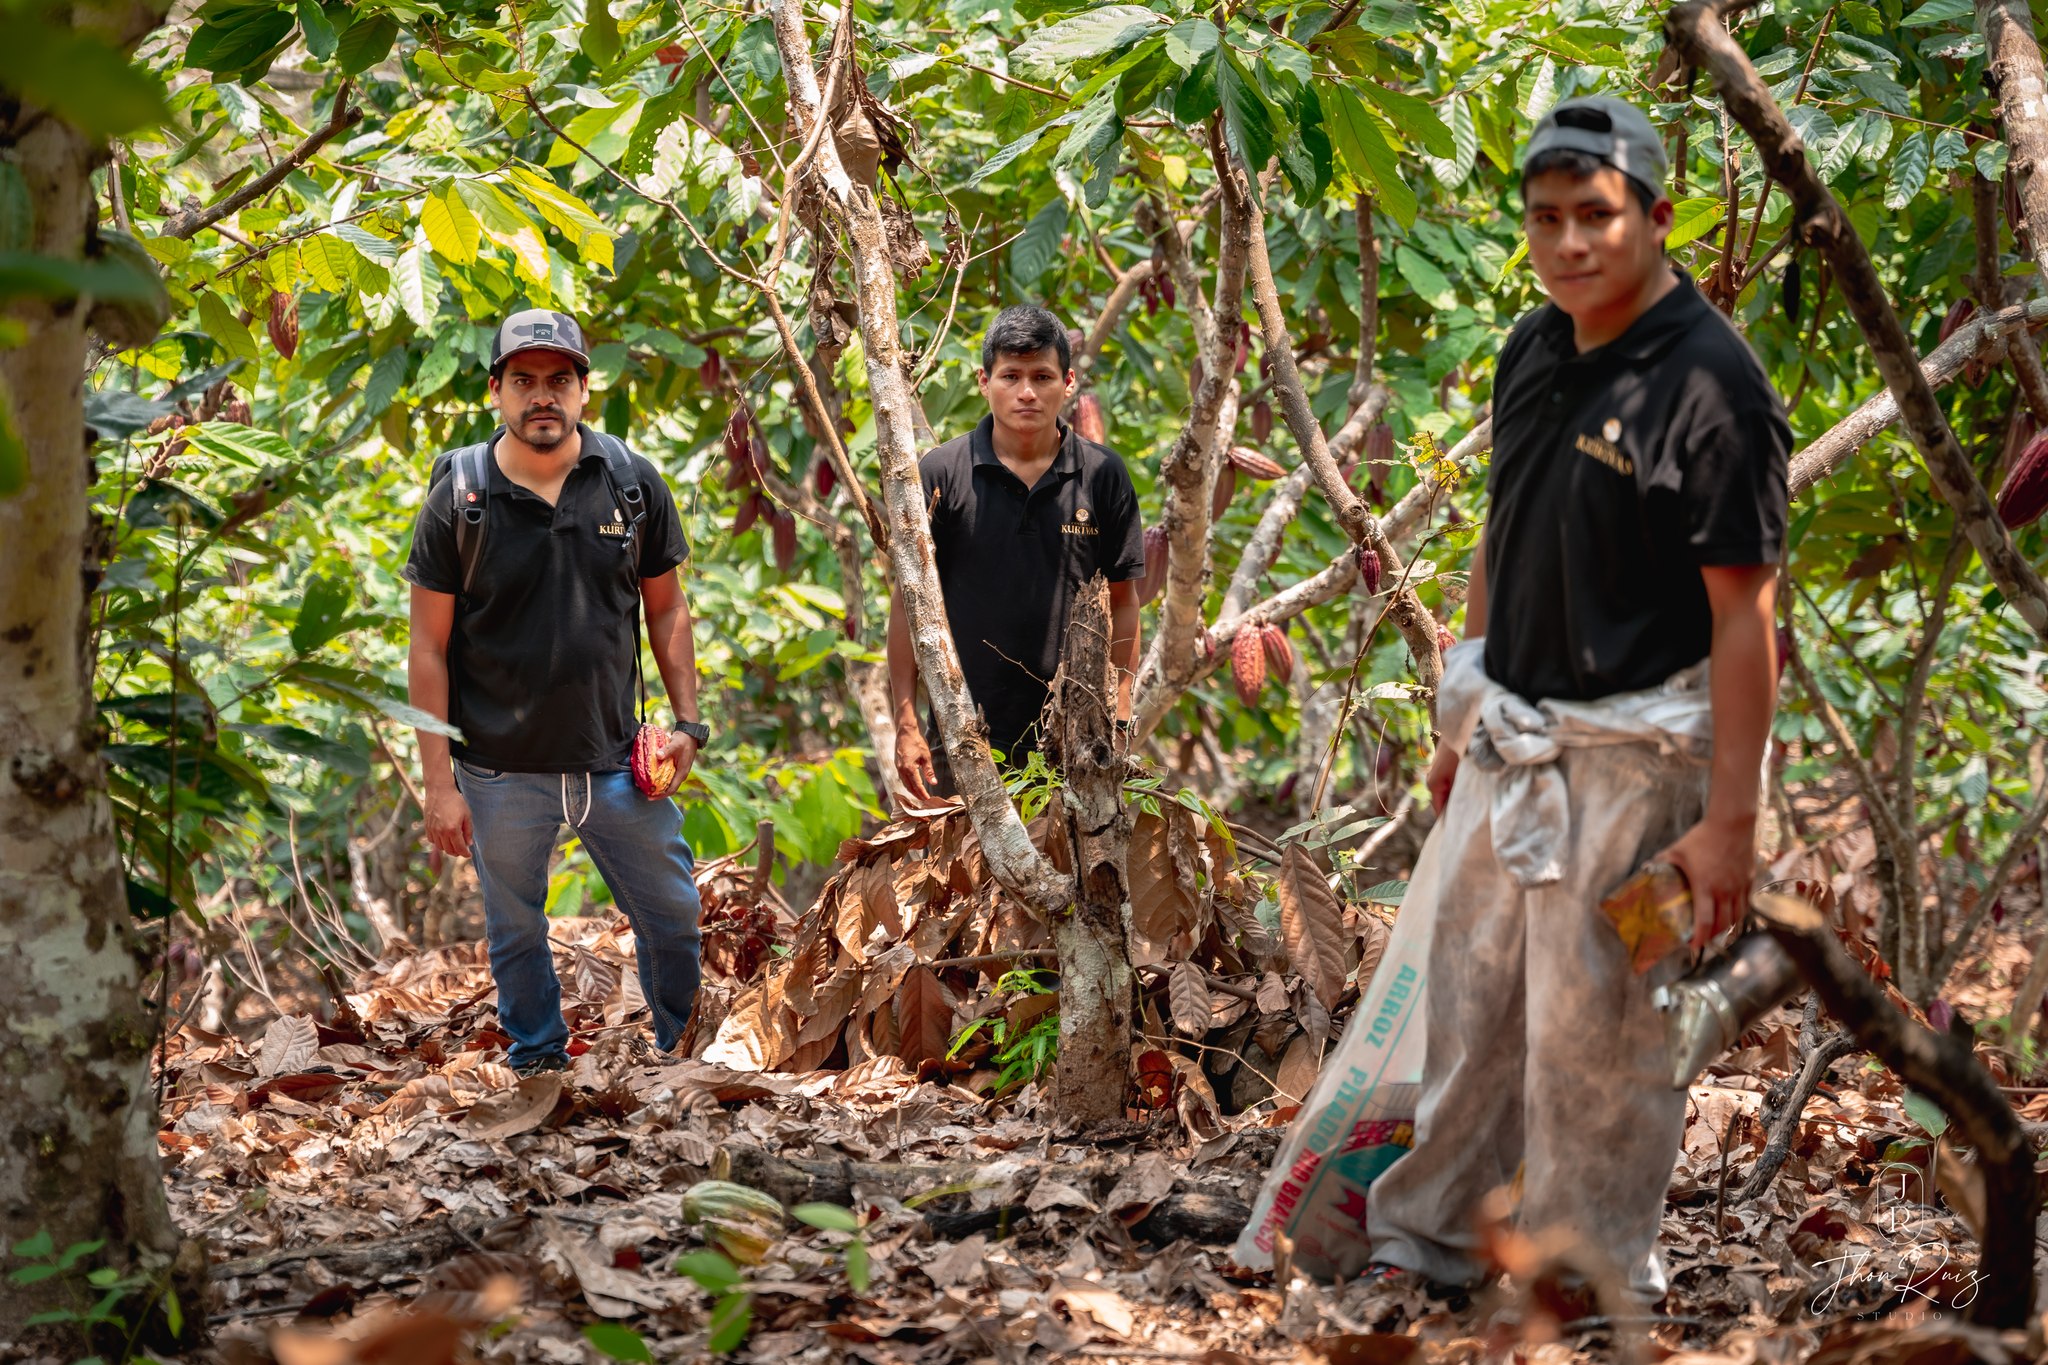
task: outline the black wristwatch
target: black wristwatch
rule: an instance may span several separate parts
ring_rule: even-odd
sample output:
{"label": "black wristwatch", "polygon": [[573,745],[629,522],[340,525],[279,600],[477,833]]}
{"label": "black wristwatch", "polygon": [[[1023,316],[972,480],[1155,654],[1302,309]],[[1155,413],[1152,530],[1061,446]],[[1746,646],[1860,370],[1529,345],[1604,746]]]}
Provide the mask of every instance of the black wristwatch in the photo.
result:
{"label": "black wristwatch", "polygon": [[698,722],[678,720],[675,726],[675,730],[692,738],[701,746],[707,742],[710,736],[710,731],[708,725]]}

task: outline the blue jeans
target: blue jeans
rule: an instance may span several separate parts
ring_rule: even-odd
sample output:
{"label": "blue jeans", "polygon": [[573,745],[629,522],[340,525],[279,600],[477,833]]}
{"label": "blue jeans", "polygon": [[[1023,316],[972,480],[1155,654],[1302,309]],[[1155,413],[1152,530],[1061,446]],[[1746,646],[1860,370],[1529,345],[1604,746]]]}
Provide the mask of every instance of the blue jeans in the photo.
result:
{"label": "blue jeans", "polygon": [[678,1042],[689,1021],[700,983],[700,901],[694,880],[693,855],[682,835],[681,811],[673,799],[647,800],[626,772],[547,774],[500,772],[457,760],[457,785],[470,807],[474,833],[472,852],[483,892],[490,963],[497,987],[499,1020],[512,1041],[508,1060],[512,1065],[564,1052],[568,1038],[549,941],[545,908],[549,863],[561,826],[567,823],[579,837],[634,931],[640,984],[652,1012],[656,1045],[666,1052]]}

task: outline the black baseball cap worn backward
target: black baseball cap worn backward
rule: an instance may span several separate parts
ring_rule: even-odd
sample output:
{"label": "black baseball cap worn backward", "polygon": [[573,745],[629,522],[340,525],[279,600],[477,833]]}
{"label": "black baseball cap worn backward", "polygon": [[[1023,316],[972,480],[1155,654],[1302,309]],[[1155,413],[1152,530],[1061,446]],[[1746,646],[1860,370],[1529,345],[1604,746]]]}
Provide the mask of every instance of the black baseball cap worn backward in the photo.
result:
{"label": "black baseball cap worn backward", "polygon": [[503,362],[514,353],[530,350],[548,350],[571,357],[582,369],[588,369],[590,363],[586,343],[578,323],[566,313],[543,309],[527,309],[509,316],[501,323],[494,336],[491,349],[490,368],[495,373]]}
{"label": "black baseball cap worn backward", "polygon": [[1556,150],[1577,151],[1619,171],[1647,189],[1657,198],[1665,197],[1668,163],[1662,141],[1647,116],[1631,103],[1608,96],[1588,96],[1560,102],[1538,122],[1527,143],[1522,162],[1524,169],[1541,153]]}

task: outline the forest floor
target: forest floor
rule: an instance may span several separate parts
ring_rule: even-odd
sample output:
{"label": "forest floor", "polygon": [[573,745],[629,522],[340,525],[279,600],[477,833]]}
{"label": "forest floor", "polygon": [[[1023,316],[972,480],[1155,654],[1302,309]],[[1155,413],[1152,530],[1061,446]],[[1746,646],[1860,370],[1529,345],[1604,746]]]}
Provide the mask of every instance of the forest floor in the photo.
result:
{"label": "forest floor", "polygon": [[[1422,1359],[1601,1359],[1618,1343],[1614,1325],[1560,1325],[1542,1294],[1492,1290],[1462,1313],[1420,1300],[1398,1304],[1235,1272],[1216,1226],[1195,1227],[1196,1241],[1154,1214],[1177,1192],[1209,1195],[1208,1209],[1243,1207],[1265,1173],[1281,1130],[1251,1127],[1195,1147],[1168,1113],[1105,1139],[1057,1141],[1034,1095],[999,1107],[884,1058],[846,1072],[799,1077],[748,1075],[701,1063],[638,1065],[625,1031],[598,1032],[567,1074],[516,1081],[491,1025],[480,945],[464,943],[396,961],[352,997],[359,1023],[282,1016],[252,1045],[186,1031],[171,1054],[164,1145],[180,1225],[207,1233],[217,1258],[215,1314],[223,1360],[448,1360],[464,1330],[499,1322],[474,1347],[488,1361],[580,1362],[604,1359],[581,1329],[592,1322],[628,1322],[661,1361],[702,1355],[709,1296],[669,1265],[701,1238],[683,1223],[682,1193],[726,1155],[843,1166],[864,1213],[874,1279],[864,1294],[850,1288],[839,1234],[796,1225],[750,1273],[753,1332],[736,1357],[749,1360],[1297,1359]],[[1788,1169],[1759,1202],[1727,1201],[1762,1141],[1755,1116],[1764,1082],[1789,1063],[1794,1021],[1779,1020],[1766,1043],[1693,1090],[1691,1118],[1664,1225],[1674,1290],[1642,1345],[1689,1360],[1877,1359],[1881,1339],[1952,1332],[1927,1312],[1970,1302],[1974,1243],[1962,1218],[1944,1208],[1895,1080],[1866,1067],[1815,1099]],[[557,926],[570,1009],[601,1010],[629,966],[615,930],[587,919]],[[887,1165],[933,1167],[921,1183],[953,1191],[920,1204],[918,1171],[899,1179]],[[974,1190],[956,1190],[960,1165],[979,1167]],[[2048,1095],[2034,1095],[2022,1112],[2048,1118]],[[1857,1353],[1813,1355],[1824,1341]]]}
{"label": "forest floor", "polygon": [[[341,997],[213,1035],[187,1025],[165,1047],[162,1152],[179,1225],[209,1239],[214,1259],[214,1360],[305,1365],[695,1360],[744,1304],[747,1336],[731,1355],[746,1362],[1315,1361],[1663,1359],[1730,1362],[2029,1358],[1958,1324],[1978,1284],[1964,1173],[1889,1072],[1853,1053],[1809,1104],[1789,1161],[1758,1200],[1737,1196],[1763,1144],[1762,1092],[1795,1063],[1799,1015],[1781,1010],[1693,1088],[1684,1146],[1668,1196],[1662,1243],[1674,1289],[1653,1317],[1549,1292],[1549,1273],[1574,1255],[1494,1229],[1494,1253],[1521,1272],[1458,1306],[1353,1285],[1337,1290],[1235,1268],[1228,1247],[1285,1131],[1268,1105],[1223,1120],[1225,1132],[1203,1141],[1162,1108],[1112,1131],[1062,1138],[1036,1085],[993,1104],[936,1073],[881,1056],[839,1073],[755,1074],[650,1054],[623,920],[557,920],[555,950],[578,1054],[569,1072],[519,1080],[505,1064],[481,942],[388,957]],[[685,1190],[718,1172],[771,1190],[788,1204],[816,1199],[857,1209],[871,1280],[859,1290],[845,1234],[790,1221],[722,1302],[673,1266],[706,1232],[685,1222]],[[1968,1018],[1998,1014],[2026,964],[2007,933],[1952,1002]],[[2048,1121],[2048,1094],[2013,1089],[2023,1118]]]}

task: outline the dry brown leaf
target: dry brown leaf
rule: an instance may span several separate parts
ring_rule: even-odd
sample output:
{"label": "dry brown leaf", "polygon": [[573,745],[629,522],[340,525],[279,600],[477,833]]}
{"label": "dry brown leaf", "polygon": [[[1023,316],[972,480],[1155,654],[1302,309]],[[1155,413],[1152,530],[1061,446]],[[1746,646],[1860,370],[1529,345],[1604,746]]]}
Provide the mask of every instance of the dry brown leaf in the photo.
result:
{"label": "dry brown leaf", "polygon": [[613,1266],[611,1252],[569,1230],[553,1215],[542,1213],[541,1220],[549,1246],[573,1273],[589,1306],[600,1315],[612,1318],[634,1317],[639,1308],[667,1308],[668,1300],[649,1276]]}
{"label": "dry brown leaf", "polygon": [[845,967],[817,990],[814,998],[815,1012],[802,1022],[797,1035],[799,1049],[837,1035],[860,996],[863,973],[859,967]]}
{"label": "dry brown leaf", "polygon": [[1987,1204],[1986,1180],[1981,1164],[1962,1162],[1946,1136],[1937,1138],[1935,1149],[1935,1174],[1937,1187],[1947,1203],[1967,1224],[1974,1238],[1981,1244],[1984,1238]]}
{"label": "dry brown leaf", "polygon": [[1320,1065],[1319,1049],[1315,1041],[1303,1034],[1296,1037],[1282,1057],[1275,1080],[1278,1092],[1294,1103],[1304,1102],[1315,1081]]}
{"label": "dry brown leaf", "polygon": [[1169,995],[1172,1018],[1176,1030],[1188,1036],[1199,1037],[1208,1032],[1213,1011],[1213,999],[1202,969],[1189,961],[1174,963],[1169,975]]}
{"label": "dry brown leaf", "polygon": [[1135,1316],[1127,1302],[1112,1289],[1080,1280],[1069,1280],[1061,1284],[1049,1298],[1053,1304],[1063,1306],[1073,1313],[1084,1314],[1102,1327],[1121,1337],[1129,1337],[1135,1326]]}
{"label": "dry brown leaf", "polygon": [[1348,970],[1342,908],[1317,865],[1302,845],[1293,843],[1284,852],[1277,888],[1283,939],[1293,965],[1310,984],[1325,1009],[1334,1009],[1343,991]]}
{"label": "dry brown leaf", "polygon": [[877,925],[886,933],[888,942],[895,943],[904,938],[905,928],[897,896],[895,864],[884,860],[877,860],[866,868],[861,880],[862,896],[870,935]]}
{"label": "dry brown leaf", "polygon": [[1319,1043],[1328,1041],[1333,1035],[1333,1025],[1330,1013],[1305,981],[1297,979],[1292,992],[1296,1017],[1306,1034]]}
{"label": "dry brown leaf", "polygon": [[1273,1014],[1284,1012],[1290,1007],[1285,984],[1279,973],[1267,972],[1261,977],[1257,989],[1257,1003],[1262,1012]]}
{"label": "dry brown leaf", "polygon": [[1355,972],[1361,999],[1367,990],[1391,939],[1391,930],[1384,921],[1368,910],[1364,914],[1361,924],[1359,963]]}
{"label": "dry brown leaf", "polygon": [[302,1070],[314,1061],[320,1049],[316,1025],[310,1017],[297,1015],[277,1017],[266,1029],[257,1058],[257,1073],[259,1077],[268,1077]]}
{"label": "dry brown leaf", "polygon": [[494,1093],[477,1102],[463,1121],[462,1127],[468,1135],[482,1141],[500,1140],[539,1128],[554,1111],[563,1091],[564,1077],[562,1072],[543,1072],[519,1081],[512,1089]]}
{"label": "dry brown leaf", "polygon": [[856,874],[847,877],[837,888],[836,913],[834,921],[834,932],[842,951],[856,963],[865,963],[867,959],[867,937],[873,922],[868,916],[860,888],[863,878]]}
{"label": "dry brown leaf", "polygon": [[894,1000],[899,1033],[896,1055],[912,1065],[925,1060],[943,1058],[950,1044],[953,1007],[942,984],[930,969],[918,964],[908,971]]}
{"label": "dry brown leaf", "polygon": [[1198,907],[1198,897],[1193,869],[1175,858],[1167,818],[1142,812],[1133,825],[1127,860],[1132,929],[1142,937],[1163,944],[1194,926]]}

